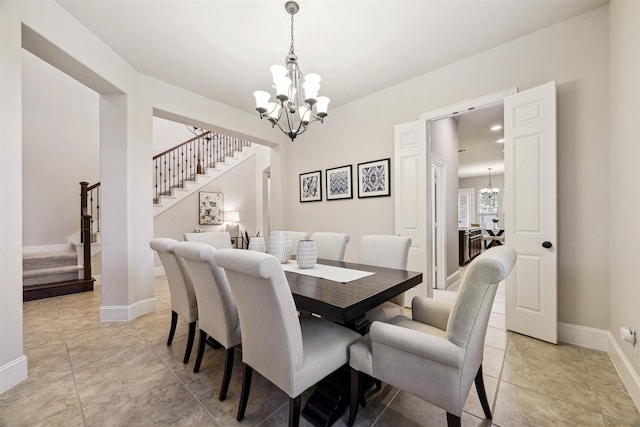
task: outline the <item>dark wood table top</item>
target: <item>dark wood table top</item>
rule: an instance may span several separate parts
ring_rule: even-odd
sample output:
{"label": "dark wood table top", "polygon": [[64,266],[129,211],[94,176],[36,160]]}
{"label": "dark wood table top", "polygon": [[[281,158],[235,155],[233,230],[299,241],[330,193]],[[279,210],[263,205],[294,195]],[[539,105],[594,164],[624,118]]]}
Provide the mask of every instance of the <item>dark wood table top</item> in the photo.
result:
{"label": "dark wood table top", "polygon": [[288,271],[285,271],[296,305],[299,309],[317,314],[329,320],[347,325],[355,325],[364,318],[365,313],[371,309],[421,283],[423,273],[343,262],[318,259],[318,264],[328,265],[358,270],[373,272],[374,274],[352,281],[344,283]]}

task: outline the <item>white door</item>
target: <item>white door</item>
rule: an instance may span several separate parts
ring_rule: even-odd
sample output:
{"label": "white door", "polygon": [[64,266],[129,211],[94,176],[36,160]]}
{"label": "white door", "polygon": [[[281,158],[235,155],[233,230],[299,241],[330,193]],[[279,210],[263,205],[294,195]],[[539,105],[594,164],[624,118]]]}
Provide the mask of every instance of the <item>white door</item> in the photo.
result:
{"label": "white door", "polygon": [[427,138],[427,123],[424,119],[418,121],[396,125],[394,129],[394,163],[393,172],[394,178],[395,222],[395,234],[410,237],[412,242],[409,252],[408,270],[423,272],[423,283],[405,293],[405,305],[409,304],[414,296],[431,296],[432,292],[430,280],[431,248],[425,243],[430,240],[431,231],[426,227],[430,220],[431,212],[427,208],[427,194],[428,182],[427,165],[431,164]]}
{"label": "white door", "polygon": [[557,274],[556,143],[556,97],[555,82],[551,82],[505,98],[504,110],[505,150],[505,242],[517,251],[518,259],[513,271],[507,279],[505,292],[506,329],[557,344]]}

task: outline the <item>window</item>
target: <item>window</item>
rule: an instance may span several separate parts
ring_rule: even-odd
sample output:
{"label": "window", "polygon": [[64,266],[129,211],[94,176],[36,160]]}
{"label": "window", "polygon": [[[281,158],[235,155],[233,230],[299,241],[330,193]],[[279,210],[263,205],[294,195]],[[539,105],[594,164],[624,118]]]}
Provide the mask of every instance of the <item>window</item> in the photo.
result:
{"label": "window", "polygon": [[471,222],[472,223],[475,216],[475,210],[473,194],[475,189],[472,188],[468,189],[458,189],[458,227],[470,227]]}
{"label": "window", "polygon": [[495,218],[498,218],[498,193],[486,193],[478,192],[479,208],[479,219],[480,227],[484,229],[489,229],[493,228],[493,224],[492,220]]}

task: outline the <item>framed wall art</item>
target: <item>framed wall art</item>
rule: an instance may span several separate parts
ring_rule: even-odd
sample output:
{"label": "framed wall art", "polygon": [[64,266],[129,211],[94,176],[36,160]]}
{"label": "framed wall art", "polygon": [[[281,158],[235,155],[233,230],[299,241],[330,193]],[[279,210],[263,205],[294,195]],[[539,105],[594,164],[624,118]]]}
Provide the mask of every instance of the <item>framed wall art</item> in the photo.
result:
{"label": "framed wall art", "polygon": [[322,186],[321,171],[314,171],[300,174],[299,182],[300,190],[300,202],[307,202],[322,201]]}
{"label": "framed wall art", "polygon": [[329,169],[326,170],[326,199],[328,200],[353,199],[352,181],[352,166],[350,165],[343,166]]}
{"label": "framed wall art", "polygon": [[358,197],[361,198],[386,196],[390,196],[390,158],[358,164]]}
{"label": "framed wall art", "polygon": [[221,224],[224,222],[223,213],[224,212],[223,205],[223,193],[209,192],[199,191],[199,225]]}

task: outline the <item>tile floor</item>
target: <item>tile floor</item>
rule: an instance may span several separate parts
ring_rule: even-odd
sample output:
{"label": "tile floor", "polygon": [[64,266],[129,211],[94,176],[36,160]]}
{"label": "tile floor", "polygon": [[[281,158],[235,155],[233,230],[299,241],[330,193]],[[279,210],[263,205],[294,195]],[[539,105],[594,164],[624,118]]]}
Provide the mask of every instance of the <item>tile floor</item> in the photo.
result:
{"label": "tile floor", "polygon": [[[29,380],[0,395],[0,427],[34,426],[281,426],[287,423],[288,407],[286,395],[255,373],[245,420],[239,424],[235,419],[241,381],[240,356],[238,352],[227,400],[219,403],[218,396],[224,357],[222,350],[206,349],[201,371],[194,375],[195,345],[189,365],[182,364],[187,329],[184,321],[180,321],[173,346],[166,346],[170,315],[170,303],[166,279],[160,276],[156,279],[157,311],[131,322],[102,324],[97,320],[100,301],[99,287],[93,292],[24,303],[24,344],[29,366]],[[493,422],[485,420],[474,388],[470,393],[462,419],[463,426],[640,426],[640,416],[606,353],[563,344],[556,346],[504,331],[504,293],[499,290],[487,333],[484,360],[485,384],[494,415]],[[367,406],[359,411],[356,426],[445,426],[446,422],[444,411],[385,384],[381,391],[369,396]],[[455,292],[437,291],[436,298],[455,298]],[[345,426],[346,415],[334,425]],[[310,425],[302,418],[301,426]]]}

